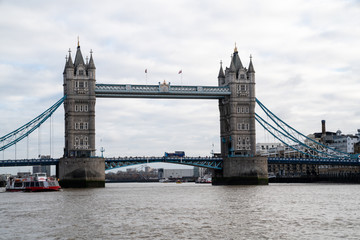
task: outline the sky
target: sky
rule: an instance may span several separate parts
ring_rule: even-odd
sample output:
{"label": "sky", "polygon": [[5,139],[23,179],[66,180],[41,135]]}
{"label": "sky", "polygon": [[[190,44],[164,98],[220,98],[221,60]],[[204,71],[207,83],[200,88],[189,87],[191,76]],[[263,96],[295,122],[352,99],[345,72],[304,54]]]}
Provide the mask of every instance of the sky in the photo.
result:
{"label": "sky", "polygon": [[[74,59],[78,36],[84,59],[92,49],[96,67],[97,83],[138,84],[156,84],[165,80],[173,85],[216,86],[221,60],[224,67],[229,67],[231,55],[236,44],[243,65],[248,67],[250,54],[256,73],[256,96],[268,108],[283,120],[304,134],[308,134],[321,131],[321,120],[326,120],[328,132],[340,130],[345,134],[355,134],[359,127],[360,79],[360,1],[350,0],[278,1],[253,0],[249,1],[186,1],[154,1],[150,0],[112,1],[52,1],[0,0],[0,136],[7,134],[39,115],[63,96],[63,74],[66,56],[70,47]],[[161,156],[166,152],[182,150],[189,156],[208,156],[212,150],[220,152],[220,134],[218,100],[120,99],[98,98],[96,104],[96,143],[98,156],[102,146],[105,150],[104,156]],[[64,110],[62,105],[48,122],[26,140],[0,153],[0,159],[17,159],[50,154],[57,158],[62,156],[64,144]],[[261,128],[257,126],[257,142],[272,141]]]}

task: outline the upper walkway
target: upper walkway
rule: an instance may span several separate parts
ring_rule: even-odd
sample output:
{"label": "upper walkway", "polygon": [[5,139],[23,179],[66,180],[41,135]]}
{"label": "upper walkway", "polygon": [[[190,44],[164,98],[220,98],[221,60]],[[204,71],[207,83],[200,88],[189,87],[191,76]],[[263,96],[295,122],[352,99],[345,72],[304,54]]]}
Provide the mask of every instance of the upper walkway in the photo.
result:
{"label": "upper walkway", "polygon": [[109,98],[156,98],[179,99],[220,99],[231,94],[229,87],[205,86],[173,86],[169,83],[159,83],[159,85],[141,85],[119,84],[96,84],[95,93],[96,97]]}

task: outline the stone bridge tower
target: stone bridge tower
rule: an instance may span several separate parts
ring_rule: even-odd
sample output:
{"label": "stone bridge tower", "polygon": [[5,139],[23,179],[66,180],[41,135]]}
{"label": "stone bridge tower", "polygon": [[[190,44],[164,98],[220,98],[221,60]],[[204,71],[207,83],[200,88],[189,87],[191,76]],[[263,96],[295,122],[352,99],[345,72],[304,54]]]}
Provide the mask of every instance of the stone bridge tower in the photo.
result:
{"label": "stone bridge tower", "polygon": [[105,178],[105,168],[104,159],[95,157],[95,109],[96,95],[95,97],[96,70],[91,51],[89,61],[84,62],[79,43],[78,44],[74,62],[72,61],[70,49],[65,66],[63,77],[64,94],[66,98],[64,102],[65,116],[65,140],[64,155],[59,164],[59,172],[60,182],[63,187],[103,187]]}
{"label": "stone bridge tower", "polygon": [[255,157],[256,149],[255,110],[255,72],[251,57],[248,68],[243,67],[236,45],[232,57],[230,67],[225,69],[225,74],[221,63],[218,79],[218,86],[230,86],[231,95],[219,100],[220,122],[221,151],[224,162],[222,172],[215,172],[214,184],[267,184],[267,158]]}

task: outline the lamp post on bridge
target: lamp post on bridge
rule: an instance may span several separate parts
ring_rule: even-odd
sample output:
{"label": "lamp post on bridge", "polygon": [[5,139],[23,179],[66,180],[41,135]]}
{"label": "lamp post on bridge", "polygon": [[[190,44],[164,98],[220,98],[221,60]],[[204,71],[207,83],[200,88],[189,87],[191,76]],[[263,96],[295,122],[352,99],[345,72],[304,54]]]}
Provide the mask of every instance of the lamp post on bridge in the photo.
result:
{"label": "lamp post on bridge", "polygon": [[103,158],[103,152],[105,152],[105,150],[102,146],[100,149],[101,153],[101,157]]}

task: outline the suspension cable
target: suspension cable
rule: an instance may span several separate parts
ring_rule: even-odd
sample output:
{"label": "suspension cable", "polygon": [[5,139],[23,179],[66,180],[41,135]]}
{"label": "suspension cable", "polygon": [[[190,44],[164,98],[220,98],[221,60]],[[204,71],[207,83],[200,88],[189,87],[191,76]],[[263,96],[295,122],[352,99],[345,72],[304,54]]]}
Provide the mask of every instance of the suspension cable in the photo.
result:
{"label": "suspension cable", "polygon": [[[343,152],[322,144],[304,135],[284,122],[268,109],[257,99],[256,100],[256,101],[265,114],[281,129],[281,131],[276,129],[277,133],[278,132],[282,132],[281,134],[285,137],[294,142],[306,148],[316,152],[320,154],[321,155],[325,155],[329,157],[336,158],[341,157],[350,158],[351,154]],[[302,141],[301,141],[296,137],[292,134],[289,132],[291,131],[304,138],[312,143],[314,143],[314,146],[310,146]],[[289,129],[290,131],[286,130],[283,126],[280,125],[280,123]],[[272,129],[275,129],[274,126],[270,125]],[[267,124],[269,123],[262,119],[262,121],[266,122]],[[332,151],[330,153],[324,150]]]}
{"label": "suspension cable", "polygon": [[41,126],[58,108],[64,101],[66,99],[66,95],[65,95],[53,105],[48,109],[38,116],[29,122],[25,124],[19,128],[10,133],[0,137],[0,142],[2,142],[3,147],[0,147],[0,152],[20,141],[26,137]]}

